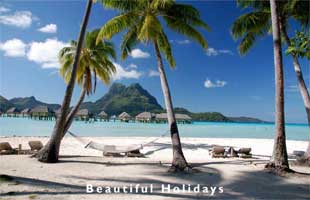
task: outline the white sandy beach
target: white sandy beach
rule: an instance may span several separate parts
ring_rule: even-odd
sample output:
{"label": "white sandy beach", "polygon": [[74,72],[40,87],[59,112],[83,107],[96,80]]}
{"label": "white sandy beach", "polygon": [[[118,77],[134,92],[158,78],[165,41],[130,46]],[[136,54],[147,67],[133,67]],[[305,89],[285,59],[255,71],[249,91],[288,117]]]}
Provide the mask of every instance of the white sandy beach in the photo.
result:
{"label": "white sandy beach", "polygon": [[[258,199],[306,199],[310,197],[310,178],[303,175],[284,177],[278,177],[263,171],[264,164],[269,160],[273,145],[273,140],[267,139],[240,139],[218,138],[182,138],[184,154],[188,161],[199,171],[191,174],[172,174],[167,172],[172,156],[169,137],[162,138],[151,146],[145,147],[141,152],[145,154],[145,158],[119,158],[103,157],[101,152],[84,148],[79,142],[70,136],[66,136],[62,143],[60,163],[54,164],[47,164],[38,162],[34,159],[24,155],[12,155],[0,156],[0,173],[12,176],[17,183],[1,183],[1,199],[27,199],[31,198],[38,199],[192,199],[199,198],[204,199],[208,197],[224,199]],[[86,194],[86,184],[92,184],[96,186],[127,186],[139,184],[144,185],[153,184],[154,192],[146,194]],[[207,149],[214,144],[225,146],[242,147],[251,147],[254,158],[249,159],[233,158],[211,158]],[[174,192],[162,193],[161,184],[171,184],[171,186],[179,186],[186,184],[223,187],[223,193],[216,192],[213,196],[209,193],[191,193]],[[85,137],[84,140],[91,140],[106,144],[124,145],[129,144],[141,144],[149,141],[154,138],[132,137],[128,138],[118,137]],[[21,144],[24,148],[29,148],[27,143],[31,140],[40,140],[44,143],[49,139],[46,137],[1,137],[0,142],[8,141],[14,148]],[[295,150],[304,150],[308,142],[288,140],[287,145],[289,155]],[[297,171],[310,174],[310,169],[305,167],[298,167],[293,165],[292,168]]]}

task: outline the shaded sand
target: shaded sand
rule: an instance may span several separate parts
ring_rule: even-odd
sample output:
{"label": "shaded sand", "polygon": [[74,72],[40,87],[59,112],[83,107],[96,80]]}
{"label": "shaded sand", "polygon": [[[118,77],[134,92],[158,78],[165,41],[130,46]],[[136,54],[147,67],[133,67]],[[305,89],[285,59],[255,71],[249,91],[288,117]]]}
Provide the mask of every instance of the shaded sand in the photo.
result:
{"label": "shaded sand", "polygon": [[[188,174],[167,173],[171,159],[170,138],[163,138],[156,142],[153,146],[144,148],[142,152],[146,154],[146,158],[112,158],[102,157],[100,152],[93,150],[86,149],[74,139],[68,136],[64,140],[61,147],[61,155],[60,162],[55,164],[45,164],[23,155],[17,155],[0,156],[0,173],[12,176],[13,180],[0,180],[0,199],[70,199],[74,200],[85,199],[202,199],[210,198],[233,199],[310,199],[310,175],[291,175],[287,177],[278,177],[263,171],[264,164],[269,160],[272,149],[273,141],[266,139],[236,139],[214,138],[182,138],[184,153],[188,160],[199,172]],[[115,186],[146,185],[153,184],[153,193],[123,194],[85,194],[87,183],[96,186]],[[227,158],[212,159],[208,154],[208,148],[213,144],[226,145],[238,147],[252,147],[254,156],[252,159]],[[217,187],[223,187],[224,192],[219,194],[218,189],[213,196],[209,193],[189,193],[177,192],[163,193],[161,189],[162,184],[182,187],[182,184],[186,184]],[[108,144],[139,144],[150,140],[153,138],[126,138],[99,137],[91,139]],[[39,140],[46,142],[48,138],[44,137],[1,137],[0,142],[8,141],[15,147],[21,143],[25,149],[29,140]],[[304,150],[308,142],[296,141],[287,141],[289,154],[294,150]],[[310,174],[310,168],[291,166],[297,171]]]}

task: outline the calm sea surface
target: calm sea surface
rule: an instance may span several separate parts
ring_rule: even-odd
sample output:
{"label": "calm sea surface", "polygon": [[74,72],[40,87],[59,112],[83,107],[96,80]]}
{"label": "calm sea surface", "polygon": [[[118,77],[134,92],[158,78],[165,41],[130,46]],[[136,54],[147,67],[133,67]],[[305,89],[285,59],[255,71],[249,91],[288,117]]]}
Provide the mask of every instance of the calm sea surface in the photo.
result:
{"label": "calm sea surface", "polygon": [[[195,122],[192,124],[179,124],[179,130],[182,137],[201,137],[224,138],[274,138],[274,124],[241,123]],[[133,123],[111,122],[99,122],[87,123],[79,121],[75,121],[70,130],[75,133],[82,136],[124,136],[122,137],[131,136],[158,136],[168,130],[167,124],[155,124]],[[48,136],[51,134],[55,121],[42,121],[23,118],[6,118],[0,117],[0,136]],[[294,140],[303,140],[305,141],[309,139],[309,128],[304,124],[288,124],[286,127],[286,131],[287,139]]]}

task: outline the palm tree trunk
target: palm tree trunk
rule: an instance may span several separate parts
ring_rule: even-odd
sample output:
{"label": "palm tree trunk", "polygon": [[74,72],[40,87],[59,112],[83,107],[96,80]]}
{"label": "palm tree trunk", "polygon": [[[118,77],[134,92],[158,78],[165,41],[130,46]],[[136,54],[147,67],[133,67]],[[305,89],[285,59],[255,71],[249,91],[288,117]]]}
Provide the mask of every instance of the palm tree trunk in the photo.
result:
{"label": "palm tree trunk", "polygon": [[[310,129],[310,97],[304,80],[303,75],[298,59],[296,55],[292,54],[293,59],[293,63],[295,72],[297,78],[299,89],[299,90],[303,99],[304,104],[307,116],[308,126]],[[288,46],[290,46],[291,43],[286,30],[285,25],[281,20],[281,32],[284,37],[285,41]],[[306,152],[306,156],[309,157],[310,157],[310,139],[308,142],[308,146]]]}
{"label": "palm tree trunk", "polygon": [[74,119],[74,117],[78,111],[84,99],[86,94],[86,90],[83,88],[78,101],[76,105],[75,106],[68,115],[64,128],[64,132],[63,132],[62,136],[63,138],[69,129]]}
{"label": "palm tree trunk", "polygon": [[66,122],[66,118],[69,111],[72,95],[74,87],[77,69],[81,51],[82,46],[85,34],[88,21],[91,11],[92,4],[92,0],[88,0],[84,17],[79,35],[76,53],[74,60],[73,67],[70,79],[66,89],[61,109],[61,113],[59,118],[57,118],[56,123],[54,127],[53,132],[50,139],[44,147],[38,152],[36,156],[38,160],[42,162],[53,163],[58,161],[60,145]]}
{"label": "palm tree trunk", "polygon": [[168,122],[170,129],[171,136],[172,142],[173,156],[172,165],[170,169],[170,171],[183,171],[189,169],[189,166],[185,158],[183,153],[180,139],[178,129],[174,112],[172,102],[170,91],[168,83],[164,69],[162,61],[162,59],[158,45],[156,41],[154,41],[154,46],[156,55],[159,74],[161,82],[162,89],[165,101],[165,106],[166,106]]}
{"label": "palm tree trunk", "polygon": [[279,19],[278,17],[276,0],[270,0],[271,13],[272,23],[273,36],[274,52],[275,76],[276,92],[275,123],[275,136],[273,152],[270,162],[266,167],[271,169],[278,173],[279,172],[288,171],[289,167],[287,152],[286,146],[285,127],[284,99],[284,87],[283,68],[282,57],[281,40],[279,26]]}

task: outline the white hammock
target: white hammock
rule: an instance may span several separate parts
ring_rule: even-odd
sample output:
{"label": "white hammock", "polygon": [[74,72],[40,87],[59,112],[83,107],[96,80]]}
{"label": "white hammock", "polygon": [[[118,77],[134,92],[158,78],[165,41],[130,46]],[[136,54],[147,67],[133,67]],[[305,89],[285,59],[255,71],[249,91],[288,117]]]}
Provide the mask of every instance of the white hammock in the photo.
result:
{"label": "white hammock", "polygon": [[84,139],[78,136],[70,131],[68,131],[69,134],[85,146],[84,148],[88,148],[98,150],[103,152],[104,153],[126,153],[143,149],[144,146],[148,146],[166,135],[169,131],[167,131],[162,134],[158,137],[146,143],[142,144],[137,144],[125,146],[113,145],[108,145],[92,141],[88,141],[88,142]]}

